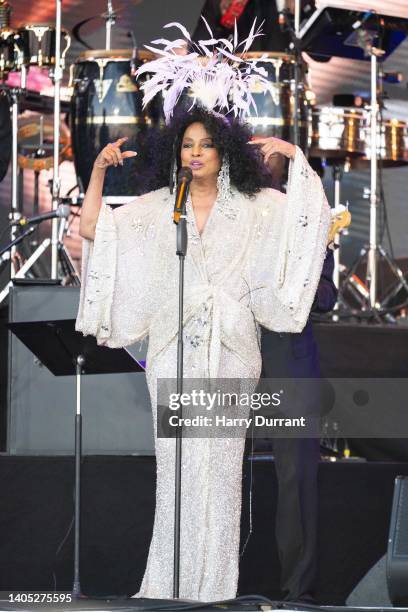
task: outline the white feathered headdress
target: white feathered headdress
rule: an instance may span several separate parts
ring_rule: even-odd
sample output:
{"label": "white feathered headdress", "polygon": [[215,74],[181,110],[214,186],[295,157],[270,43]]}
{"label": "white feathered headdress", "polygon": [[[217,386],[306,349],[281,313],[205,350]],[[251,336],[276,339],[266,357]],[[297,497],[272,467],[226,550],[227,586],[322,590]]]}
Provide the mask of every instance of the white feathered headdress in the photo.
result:
{"label": "white feathered headdress", "polygon": [[[192,98],[191,108],[198,103],[208,109],[243,117],[250,114],[251,108],[256,112],[256,105],[251,92],[256,84],[257,91],[270,92],[270,85],[266,78],[268,73],[253,60],[246,60],[243,56],[250,48],[254,40],[261,35],[262,24],[257,29],[255,20],[246,39],[239,43],[236,22],[235,24],[233,42],[224,38],[215,39],[207,21],[202,17],[209,33],[209,39],[193,42],[189,33],[184,26],[176,22],[167,24],[164,28],[177,27],[185,38],[172,41],[165,39],[152,40],[152,45],[160,45],[164,48],[159,48],[148,45],[144,46],[157,55],[158,59],[146,62],[136,71],[136,78],[146,73],[150,77],[140,86],[144,93],[143,108],[158,94],[162,93],[164,101],[163,105],[166,122],[170,120],[175,106],[183,92],[189,92]],[[191,50],[183,55],[176,52],[186,45],[186,40]]]}

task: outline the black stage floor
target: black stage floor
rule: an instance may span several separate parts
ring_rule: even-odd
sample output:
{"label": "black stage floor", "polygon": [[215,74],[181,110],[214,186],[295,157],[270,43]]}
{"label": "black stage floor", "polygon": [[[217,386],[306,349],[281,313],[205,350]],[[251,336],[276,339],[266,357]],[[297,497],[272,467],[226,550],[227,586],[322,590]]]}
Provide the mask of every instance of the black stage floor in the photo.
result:
{"label": "black stage floor", "polygon": [[24,611],[53,612],[97,612],[161,612],[202,611],[243,612],[248,611],[273,612],[391,612],[407,611],[407,608],[393,607],[359,607],[325,606],[313,606],[293,603],[260,601],[256,604],[256,597],[251,604],[236,600],[231,602],[207,603],[194,602],[190,604],[186,602],[163,600],[144,600],[126,599],[114,600],[110,599],[102,600],[91,599],[85,601],[81,600],[57,607],[53,605],[42,605],[29,608],[23,604],[11,604],[0,599],[0,612]]}
{"label": "black stage floor", "polygon": [[[73,459],[68,457],[20,457],[2,456],[0,460],[0,591],[70,591],[72,586],[73,520]],[[143,574],[153,522],[155,481],[155,462],[153,457],[108,456],[90,456],[83,460],[83,503],[81,573],[82,591],[90,596],[126,596],[137,592]],[[394,463],[324,463],[320,464],[319,559],[318,599],[321,604],[343,605],[351,590],[385,552],[387,541],[394,480],[397,475],[408,475],[408,464]],[[253,531],[241,560],[239,594],[246,595],[257,593],[276,601],[281,599],[277,553],[273,529],[277,490],[273,463],[265,461],[253,462]],[[243,543],[248,535],[250,462],[246,460],[244,470],[244,487],[242,537]]]}

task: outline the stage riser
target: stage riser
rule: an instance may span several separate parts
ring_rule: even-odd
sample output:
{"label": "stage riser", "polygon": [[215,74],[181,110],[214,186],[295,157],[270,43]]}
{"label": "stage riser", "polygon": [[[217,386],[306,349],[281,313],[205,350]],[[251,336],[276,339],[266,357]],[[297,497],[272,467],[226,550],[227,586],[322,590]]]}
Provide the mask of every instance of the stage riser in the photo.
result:
{"label": "stage riser", "polygon": [[[72,532],[58,554],[57,550],[67,533],[73,514],[73,460],[67,457],[39,458],[2,456],[0,460],[0,486],[1,496],[0,527],[0,590],[53,590],[55,573],[57,590],[71,589],[73,544]],[[155,485],[155,463],[152,457],[86,457],[83,464],[81,577],[84,592],[94,595],[134,593],[138,590],[143,573],[153,525]],[[350,464],[321,464],[319,476],[320,485],[318,577],[318,597],[323,602],[341,605],[361,579],[386,551],[394,482],[395,475],[408,475],[408,464]],[[279,568],[274,532],[277,487],[273,464],[264,462],[253,465],[253,532],[241,562],[240,579],[240,594],[259,593],[279,600]],[[243,516],[241,542],[245,541],[248,531],[250,466],[247,460],[244,471]]]}

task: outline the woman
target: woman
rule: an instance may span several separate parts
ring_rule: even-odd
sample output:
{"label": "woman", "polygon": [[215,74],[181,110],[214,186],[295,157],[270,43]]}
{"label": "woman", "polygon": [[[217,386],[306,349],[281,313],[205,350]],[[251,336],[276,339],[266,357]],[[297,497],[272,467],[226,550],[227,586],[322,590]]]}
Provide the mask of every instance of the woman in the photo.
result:
{"label": "woman", "polygon": [[[278,331],[299,332],[305,325],[316,291],[325,253],[330,213],[319,178],[312,171],[300,150],[288,143],[272,138],[248,142],[251,131],[238,122],[229,123],[225,118],[198,108],[174,121],[169,132],[178,137],[165,139],[170,151],[176,141],[177,166],[188,166],[192,169],[191,196],[187,203],[188,241],[185,276],[184,341],[184,378],[241,379],[244,388],[246,379],[258,379],[261,367],[257,325]],[[104,148],[97,158],[82,210],[80,232],[84,239],[83,280],[77,330],[97,336],[98,342],[113,347],[127,346],[149,335],[146,373],[156,430],[157,380],[176,377],[178,310],[178,263],[172,214],[174,202],[167,185],[113,211],[100,203],[106,167],[123,163],[133,152],[121,152],[122,139]],[[180,597],[208,601],[235,597],[238,577],[242,461],[244,437],[231,439],[187,439],[183,440]],[[157,477],[156,514],[147,567],[139,596],[162,598],[172,597],[175,440],[156,438]],[[260,152],[266,163],[277,152],[292,159],[287,195],[265,187],[268,179]],[[164,149],[163,176],[168,176],[171,155]]]}

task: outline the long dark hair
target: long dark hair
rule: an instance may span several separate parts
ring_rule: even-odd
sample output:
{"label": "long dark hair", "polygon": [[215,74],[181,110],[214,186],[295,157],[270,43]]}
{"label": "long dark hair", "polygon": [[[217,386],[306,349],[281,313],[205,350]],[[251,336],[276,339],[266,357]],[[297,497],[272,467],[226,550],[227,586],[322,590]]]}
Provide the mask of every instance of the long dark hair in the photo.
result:
{"label": "long dark hair", "polygon": [[253,135],[249,126],[236,119],[230,119],[207,111],[199,107],[195,107],[190,111],[180,111],[175,113],[170,124],[156,135],[152,163],[155,168],[155,172],[158,187],[168,186],[170,182],[171,166],[174,157],[178,168],[180,167],[180,156],[182,139],[185,131],[193,123],[201,123],[213,140],[214,144],[222,159],[227,155],[230,165],[230,179],[233,186],[240,192],[252,197],[264,187],[272,186],[274,181],[271,173],[264,163],[259,148],[247,144]]}

